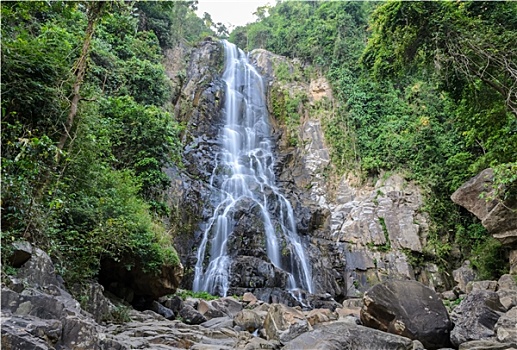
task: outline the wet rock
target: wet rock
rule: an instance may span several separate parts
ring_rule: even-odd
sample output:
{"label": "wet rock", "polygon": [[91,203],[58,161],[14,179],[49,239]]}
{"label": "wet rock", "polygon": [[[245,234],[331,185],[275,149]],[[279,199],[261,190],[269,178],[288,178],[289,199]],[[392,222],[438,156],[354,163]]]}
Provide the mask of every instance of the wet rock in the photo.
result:
{"label": "wet rock", "polygon": [[477,340],[495,336],[494,327],[499,318],[506,310],[499,300],[499,296],[495,292],[483,290],[474,290],[472,293],[468,294],[466,298],[461,301],[460,305],[455,308],[451,314],[451,318],[455,325],[454,329],[451,332],[451,342],[456,346],[471,340]]}
{"label": "wet rock", "polygon": [[302,312],[293,308],[280,304],[273,304],[269,309],[264,323],[264,327],[268,340],[278,340],[283,343],[284,343],[295,338],[301,334],[312,329],[312,327],[304,316]]}
{"label": "wet rock", "polygon": [[361,326],[345,322],[333,322],[331,323],[318,325],[311,331],[304,333],[292,340],[286,343],[283,349],[288,350],[364,350],[383,350],[388,349],[409,350],[413,350],[413,344],[410,339],[400,336]]}
{"label": "wet rock", "polygon": [[361,320],[363,325],[421,341],[426,348],[433,349],[448,346],[449,342],[449,335],[452,325],[447,312],[438,294],[417,281],[394,281],[376,285],[367,291],[363,297],[364,305],[361,311]]}
{"label": "wet rock", "polygon": [[277,287],[282,289],[286,288],[288,276],[286,272],[276,267],[272,263],[253,256],[237,256],[232,260],[230,282],[231,288],[244,288],[248,291],[252,292],[256,289],[269,288]]}

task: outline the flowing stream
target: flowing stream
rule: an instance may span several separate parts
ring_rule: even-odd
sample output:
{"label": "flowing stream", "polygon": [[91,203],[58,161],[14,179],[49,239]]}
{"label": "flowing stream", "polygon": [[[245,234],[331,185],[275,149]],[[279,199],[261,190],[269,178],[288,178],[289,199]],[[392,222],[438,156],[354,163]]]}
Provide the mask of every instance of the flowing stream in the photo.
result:
{"label": "flowing stream", "polygon": [[[288,286],[290,290],[302,289],[313,293],[311,270],[296,228],[293,210],[290,203],[275,185],[275,177],[273,169],[275,162],[270,139],[271,133],[262,78],[249,62],[244,52],[231,43],[223,40],[226,60],[223,79],[226,84],[224,107],[225,124],[219,135],[221,151],[216,157],[216,166],[210,180],[214,192],[216,206],[213,215],[207,223],[197,254],[193,287],[194,291],[205,291],[215,294],[226,296],[229,288],[231,259],[228,253],[228,241],[235,224],[232,214],[238,202],[244,199],[253,201],[260,208],[264,229],[267,256],[275,266],[288,272]],[[288,243],[290,251],[290,262],[282,261],[280,242]],[[270,205],[272,200],[277,201],[276,205]],[[277,208],[272,211],[267,208]]]}

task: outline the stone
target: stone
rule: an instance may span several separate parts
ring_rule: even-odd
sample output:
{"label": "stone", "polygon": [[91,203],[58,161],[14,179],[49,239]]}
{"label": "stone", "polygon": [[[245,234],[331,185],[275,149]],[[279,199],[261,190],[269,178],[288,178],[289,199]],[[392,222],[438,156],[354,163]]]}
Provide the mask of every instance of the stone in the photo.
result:
{"label": "stone", "polygon": [[517,345],[517,307],[514,307],[508,311],[500,317],[495,325],[494,330],[496,333],[497,340],[503,343],[507,342],[516,343]]}
{"label": "stone", "polygon": [[32,253],[30,259],[18,269],[17,277],[24,281],[24,284],[43,289],[62,286],[56,275],[54,265],[48,255],[40,249],[36,247],[32,247]]}
{"label": "stone", "polygon": [[459,269],[453,270],[453,277],[455,282],[456,282],[460,292],[466,293],[467,289],[467,284],[472,281],[473,281],[477,278],[477,274],[474,271],[470,265],[470,261],[465,260],[463,264]]}
{"label": "stone", "polygon": [[231,317],[225,316],[223,317],[213,318],[207,321],[200,324],[200,326],[211,329],[232,328],[234,324],[233,320]]}
{"label": "stone", "polygon": [[517,275],[517,249],[511,249],[509,253],[509,262],[510,264],[509,273],[513,275]]}
{"label": "stone", "polygon": [[17,242],[14,242],[12,245],[13,250],[11,256],[7,259],[11,265],[16,268],[20,267],[24,264],[32,257],[33,251],[31,244],[28,242],[21,241]]}
{"label": "stone", "polygon": [[269,309],[264,323],[264,327],[268,340],[278,340],[283,343],[284,343],[295,338],[301,334],[312,329],[312,327],[304,316],[302,312],[293,308],[280,304],[273,304]]}
{"label": "stone", "polygon": [[467,284],[466,291],[467,293],[471,293],[474,290],[485,290],[496,291],[498,282],[496,281],[491,281],[485,280],[487,281],[472,281]]}
{"label": "stone", "polygon": [[345,322],[333,322],[326,324],[320,324],[312,330],[302,334],[290,341],[288,341],[282,349],[287,350],[384,350],[388,349],[407,350],[413,350],[413,344],[410,339],[400,336],[361,326]]}
{"label": "stone", "polygon": [[96,322],[100,323],[108,318],[111,312],[116,308],[114,304],[104,295],[104,287],[100,284],[94,281],[85,284],[74,286],[75,287],[73,291],[75,295],[83,295],[83,309],[91,314]]}
{"label": "stone", "polygon": [[513,343],[501,343],[494,339],[484,339],[482,340],[476,340],[470,341],[463,343],[459,346],[459,350],[517,350],[517,344]]}
{"label": "stone", "polygon": [[504,306],[500,303],[498,294],[492,291],[482,290],[475,290],[471,293],[451,312],[451,318],[455,325],[450,336],[451,342],[456,346],[471,340],[478,340],[489,337],[495,336],[494,327],[499,318],[505,310]]}
{"label": "stone", "polygon": [[179,312],[183,307],[183,303],[184,305],[182,298],[178,296],[174,296],[171,298],[167,298],[162,302],[164,306],[172,310],[175,314],[179,314]]}
{"label": "stone", "polygon": [[171,320],[175,319],[175,315],[173,311],[160,303],[156,301],[152,302],[151,310],[162,316],[166,319]]}
{"label": "stone", "polygon": [[493,169],[489,168],[482,171],[477,175],[465,183],[452,194],[451,198],[455,203],[464,207],[475,215],[480,219],[482,224],[487,230],[491,234],[504,245],[511,246],[517,243],[517,213],[515,210],[517,203],[509,202],[501,203],[498,199],[488,200],[484,199],[489,197],[494,194],[493,183]]}
{"label": "stone", "polygon": [[441,293],[442,298],[445,300],[453,301],[458,299],[458,295],[453,291],[446,291]]}
{"label": "stone", "polygon": [[242,309],[234,318],[234,324],[242,329],[252,333],[256,330],[262,327],[265,317],[261,317],[258,313],[252,310]]}
{"label": "stone", "polygon": [[189,305],[184,305],[184,307],[180,310],[179,314],[183,320],[186,324],[194,325],[198,325],[202,323],[207,321],[207,319],[200,313],[191,306]]}
{"label": "stone", "polygon": [[517,290],[517,276],[509,274],[505,274],[501,276],[497,282],[497,290]]}
{"label": "stone", "polygon": [[361,311],[361,320],[363,325],[391,333],[404,336],[414,340],[419,340],[427,348],[433,349],[448,346],[449,342],[449,333],[453,325],[449,318],[447,311],[438,294],[429,288],[416,281],[393,281],[379,284],[374,286],[367,291],[363,297],[364,305]]}
{"label": "stone", "polygon": [[338,313],[336,312],[332,312],[331,310],[327,309],[313,309],[306,314],[306,318],[312,327],[316,324],[328,322],[337,320],[338,318]]}
{"label": "stone", "polygon": [[199,312],[208,319],[216,318],[225,316],[225,314],[220,310],[211,305],[213,304],[212,303],[204,300],[200,300],[197,306],[197,311]]}
{"label": "stone", "polygon": [[245,292],[242,297],[242,301],[249,304],[254,304],[259,301],[258,300],[252,293],[248,292]]}

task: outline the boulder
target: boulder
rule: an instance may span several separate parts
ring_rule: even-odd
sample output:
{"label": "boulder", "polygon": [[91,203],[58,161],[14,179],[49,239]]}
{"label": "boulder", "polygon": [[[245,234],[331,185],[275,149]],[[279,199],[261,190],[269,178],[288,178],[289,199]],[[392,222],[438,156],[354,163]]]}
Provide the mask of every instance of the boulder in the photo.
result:
{"label": "boulder", "polygon": [[517,343],[517,307],[513,307],[513,308],[500,317],[495,325],[494,330],[496,332],[497,340],[501,342],[508,342]]}
{"label": "boulder", "polygon": [[206,317],[205,317],[191,306],[189,305],[184,305],[184,306],[180,311],[179,313],[185,323],[191,325],[198,325],[207,321]]}
{"label": "boulder", "polygon": [[281,304],[273,304],[269,309],[264,323],[264,327],[268,340],[278,340],[283,343],[284,343],[295,338],[299,335],[312,329],[311,326],[301,311]]}
{"label": "boulder", "polygon": [[467,288],[467,284],[472,281],[474,281],[477,277],[477,275],[470,265],[470,261],[465,260],[463,264],[459,269],[453,270],[453,276],[454,280],[457,284],[459,291],[466,294]]}
{"label": "boulder", "polygon": [[234,318],[234,324],[239,327],[243,330],[253,333],[257,329],[261,328],[264,321],[264,317],[262,317],[256,312],[252,310],[242,309]]}
{"label": "boulder", "polygon": [[445,307],[437,293],[417,281],[393,281],[376,285],[368,290],[363,297],[364,305],[361,311],[361,320],[363,325],[421,341],[424,346],[429,349],[435,349],[448,346],[449,342],[449,335],[452,325]]}
{"label": "boulder", "polygon": [[166,319],[171,320],[175,319],[175,315],[173,311],[160,303],[156,301],[153,301],[151,306],[151,310],[162,316]]}
{"label": "boulder", "polygon": [[213,306],[211,302],[210,301],[200,300],[197,306],[197,311],[199,312],[208,319],[216,318],[225,316],[225,314],[220,310]]}
{"label": "boulder", "polygon": [[508,310],[517,305],[517,278],[513,275],[506,274],[501,276],[498,282],[497,293],[499,296],[501,304]]}
{"label": "boulder", "polygon": [[405,350],[413,350],[413,344],[410,339],[400,336],[361,326],[347,322],[333,322],[326,324],[320,324],[311,331],[305,332],[292,340],[287,342],[283,348],[285,350],[382,350],[390,349]]}
{"label": "boulder", "polygon": [[453,193],[451,198],[455,203],[464,207],[475,215],[480,219],[482,224],[496,239],[500,240],[502,244],[510,246],[517,244],[517,213],[514,209],[517,207],[517,203],[503,203],[496,199],[490,200],[486,200],[494,193],[493,184],[493,180],[494,174],[493,169],[489,168],[484,170],[464,184]]}
{"label": "boulder", "polygon": [[472,281],[467,284],[466,291],[467,293],[471,293],[474,290],[483,290],[496,291],[498,282],[496,281],[484,280],[486,281]]}
{"label": "boulder", "polygon": [[494,327],[499,318],[505,310],[504,306],[500,303],[498,294],[496,292],[484,290],[474,290],[472,293],[468,294],[466,298],[461,301],[460,305],[455,308],[451,314],[451,318],[455,325],[454,329],[451,332],[451,342],[456,346],[471,340],[478,340],[489,337],[495,336]]}
{"label": "boulder", "polygon": [[338,320],[339,316],[337,312],[332,312],[331,310],[327,309],[313,309],[306,314],[306,317],[312,327],[316,324],[328,322]]}

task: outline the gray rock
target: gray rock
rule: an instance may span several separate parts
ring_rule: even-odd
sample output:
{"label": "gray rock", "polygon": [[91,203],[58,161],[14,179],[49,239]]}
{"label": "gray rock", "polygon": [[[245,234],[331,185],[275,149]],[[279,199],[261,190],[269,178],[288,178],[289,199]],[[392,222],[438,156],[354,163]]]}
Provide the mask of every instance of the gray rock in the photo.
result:
{"label": "gray rock", "polygon": [[318,325],[314,330],[306,332],[285,344],[283,350],[382,350],[391,349],[406,350],[413,350],[413,342],[409,339],[404,337],[357,325],[344,322],[333,322],[331,323]]}
{"label": "gray rock", "polygon": [[24,264],[32,257],[33,251],[31,244],[29,242],[25,242],[19,241],[21,242],[14,242],[12,245],[13,248],[12,255],[7,259],[13,267],[18,268]]}
{"label": "gray rock", "polygon": [[363,325],[421,341],[426,348],[435,349],[449,345],[449,335],[452,325],[445,307],[437,293],[417,281],[394,281],[376,285],[366,292],[363,298],[365,304],[361,310],[361,320]]}
{"label": "gray rock", "polygon": [[467,293],[471,293],[474,290],[483,290],[496,291],[498,282],[496,281],[492,281],[487,280],[483,281],[472,281],[467,284],[466,291]]}
{"label": "gray rock", "polygon": [[501,343],[494,339],[484,339],[482,340],[476,340],[470,341],[463,343],[459,346],[459,350],[517,350],[517,344],[513,343]]}
{"label": "gray rock", "polygon": [[312,328],[307,320],[301,312],[293,308],[280,304],[273,304],[269,309],[264,323],[264,327],[268,340],[278,340],[283,343],[284,343],[295,338],[301,334],[312,329]]}
{"label": "gray rock", "polygon": [[189,305],[185,305],[180,311],[179,313],[183,320],[186,324],[194,325],[198,325],[202,323],[207,321],[207,319],[200,313],[191,306]]}
{"label": "gray rock", "polygon": [[234,317],[234,324],[242,329],[252,333],[256,330],[262,327],[265,317],[263,317],[253,310],[243,309]]}
{"label": "gray rock", "polygon": [[200,324],[200,326],[211,329],[213,329],[232,328],[234,324],[233,319],[227,316],[222,317],[214,318]]}
{"label": "gray rock", "polygon": [[157,313],[162,316],[166,319],[170,320],[175,319],[175,315],[173,311],[156,301],[153,301],[152,304],[151,310]]}
{"label": "gray rock", "polygon": [[495,336],[494,327],[499,318],[505,310],[504,306],[500,303],[498,294],[492,291],[480,290],[474,290],[472,293],[468,294],[466,298],[461,301],[460,305],[455,308],[451,314],[451,318],[455,325],[454,329],[451,332],[451,342],[456,346],[471,340],[478,340],[489,337]]}
{"label": "gray rock", "polygon": [[467,284],[472,281],[476,279],[477,275],[474,271],[470,265],[470,261],[466,260],[461,267],[453,271],[453,276],[454,280],[457,284],[460,292],[466,293],[467,289]]}
{"label": "gray rock", "polygon": [[515,275],[507,274],[503,274],[499,279],[497,283],[497,290],[517,290],[517,276]]}
{"label": "gray rock", "polygon": [[496,332],[497,340],[504,343],[505,342],[517,343],[517,307],[513,307],[513,308],[500,317],[497,322],[494,328],[495,332]]}
{"label": "gray rock", "polygon": [[502,203],[496,199],[487,201],[486,198],[493,194],[493,169],[489,168],[484,170],[461,186],[458,190],[455,191],[451,197],[454,202],[464,207],[475,215],[480,219],[482,224],[496,239],[500,240],[502,244],[510,246],[517,242],[517,212],[511,208],[515,208],[516,203]]}

